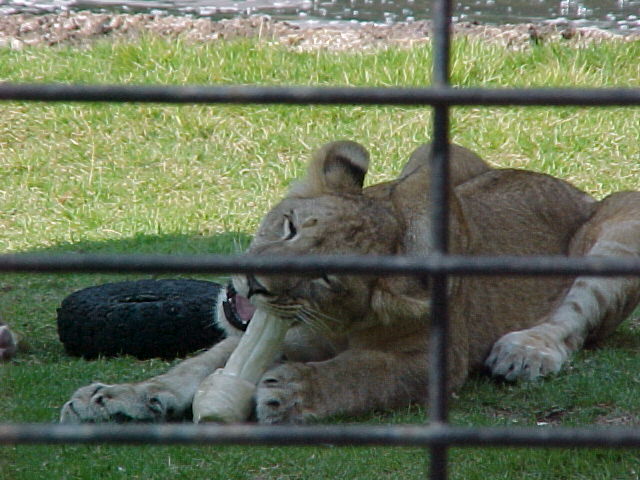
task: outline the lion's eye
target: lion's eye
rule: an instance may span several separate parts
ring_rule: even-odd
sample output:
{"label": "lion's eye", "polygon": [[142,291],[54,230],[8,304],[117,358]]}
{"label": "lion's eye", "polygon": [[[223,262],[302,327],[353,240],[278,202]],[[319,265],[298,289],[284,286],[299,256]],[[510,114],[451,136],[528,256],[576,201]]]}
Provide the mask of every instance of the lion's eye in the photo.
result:
{"label": "lion's eye", "polygon": [[283,240],[290,240],[294,238],[297,234],[297,230],[290,216],[285,214],[284,218],[283,229]]}

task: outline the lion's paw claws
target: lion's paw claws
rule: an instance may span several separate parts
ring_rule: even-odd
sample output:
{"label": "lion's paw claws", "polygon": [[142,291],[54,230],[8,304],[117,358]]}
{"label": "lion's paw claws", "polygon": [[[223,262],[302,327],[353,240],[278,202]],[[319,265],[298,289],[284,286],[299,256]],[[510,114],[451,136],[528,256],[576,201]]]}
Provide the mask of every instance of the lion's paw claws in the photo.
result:
{"label": "lion's paw claws", "polygon": [[256,414],[259,421],[266,424],[289,423],[305,423],[312,414],[305,412],[305,399],[306,385],[303,372],[305,367],[286,364],[271,370],[264,375],[259,384],[256,396]]}
{"label": "lion's paw claws", "polygon": [[558,372],[567,359],[569,353],[567,347],[539,334],[525,330],[507,334],[500,338],[494,345],[484,364],[490,370],[492,375],[503,378],[508,381],[525,380],[532,380],[549,374]]}

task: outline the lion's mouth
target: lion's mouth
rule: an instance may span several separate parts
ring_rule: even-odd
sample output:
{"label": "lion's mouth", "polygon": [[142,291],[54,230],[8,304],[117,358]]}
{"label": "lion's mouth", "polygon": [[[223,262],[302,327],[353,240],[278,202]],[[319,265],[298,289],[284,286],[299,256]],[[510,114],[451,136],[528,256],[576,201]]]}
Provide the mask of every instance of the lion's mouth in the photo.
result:
{"label": "lion's mouth", "polygon": [[237,292],[231,283],[228,284],[226,294],[226,298],[223,302],[223,309],[226,319],[233,327],[243,331],[245,331],[256,309],[249,301],[249,299],[237,293]]}

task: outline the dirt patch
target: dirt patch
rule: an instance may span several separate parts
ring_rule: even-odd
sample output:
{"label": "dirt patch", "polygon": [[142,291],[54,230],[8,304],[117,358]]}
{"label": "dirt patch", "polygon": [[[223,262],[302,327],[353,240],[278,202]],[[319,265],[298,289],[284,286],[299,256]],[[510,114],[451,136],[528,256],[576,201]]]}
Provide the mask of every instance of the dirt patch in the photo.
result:
{"label": "dirt patch", "polygon": [[[388,25],[366,24],[348,24],[336,26],[305,27],[287,22],[272,20],[268,17],[253,17],[214,21],[207,18],[196,18],[166,15],[140,14],[114,14],[83,12],[64,12],[59,14],[34,15],[30,14],[13,14],[0,16],[0,48],[18,49],[33,45],[86,44],[103,38],[122,39],[132,39],[145,35],[156,35],[168,38],[178,38],[199,43],[238,38],[257,38],[269,42],[275,42],[297,50],[327,49],[332,50],[376,49],[392,46],[408,47],[430,41],[431,33],[429,22],[421,21]],[[555,41],[577,46],[590,42],[607,41],[636,41],[640,39],[640,34],[621,35],[603,30],[591,28],[575,28],[569,23],[556,22],[552,24],[530,24],[495,26],[462,23],[454,24],[454,35],[480,39],[512,49],[524,49],[543,42]]]}

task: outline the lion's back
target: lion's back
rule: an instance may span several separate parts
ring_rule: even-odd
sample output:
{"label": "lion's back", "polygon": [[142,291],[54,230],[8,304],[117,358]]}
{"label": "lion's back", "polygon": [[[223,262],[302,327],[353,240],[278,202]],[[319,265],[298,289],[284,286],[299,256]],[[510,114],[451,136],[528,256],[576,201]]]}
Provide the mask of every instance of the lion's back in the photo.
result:
{"label": "lion's back", "polygon": [[464,253],[483,254],[531,255],[535,254],[548,255],[565,254],[571,239],[579,227],[589,219],[595,210],[597,202],[590,196],[563,180],[544,174],[524,170],[502,169],[490,171],[467,181],[455,189],[471,238],[469,250]]}

